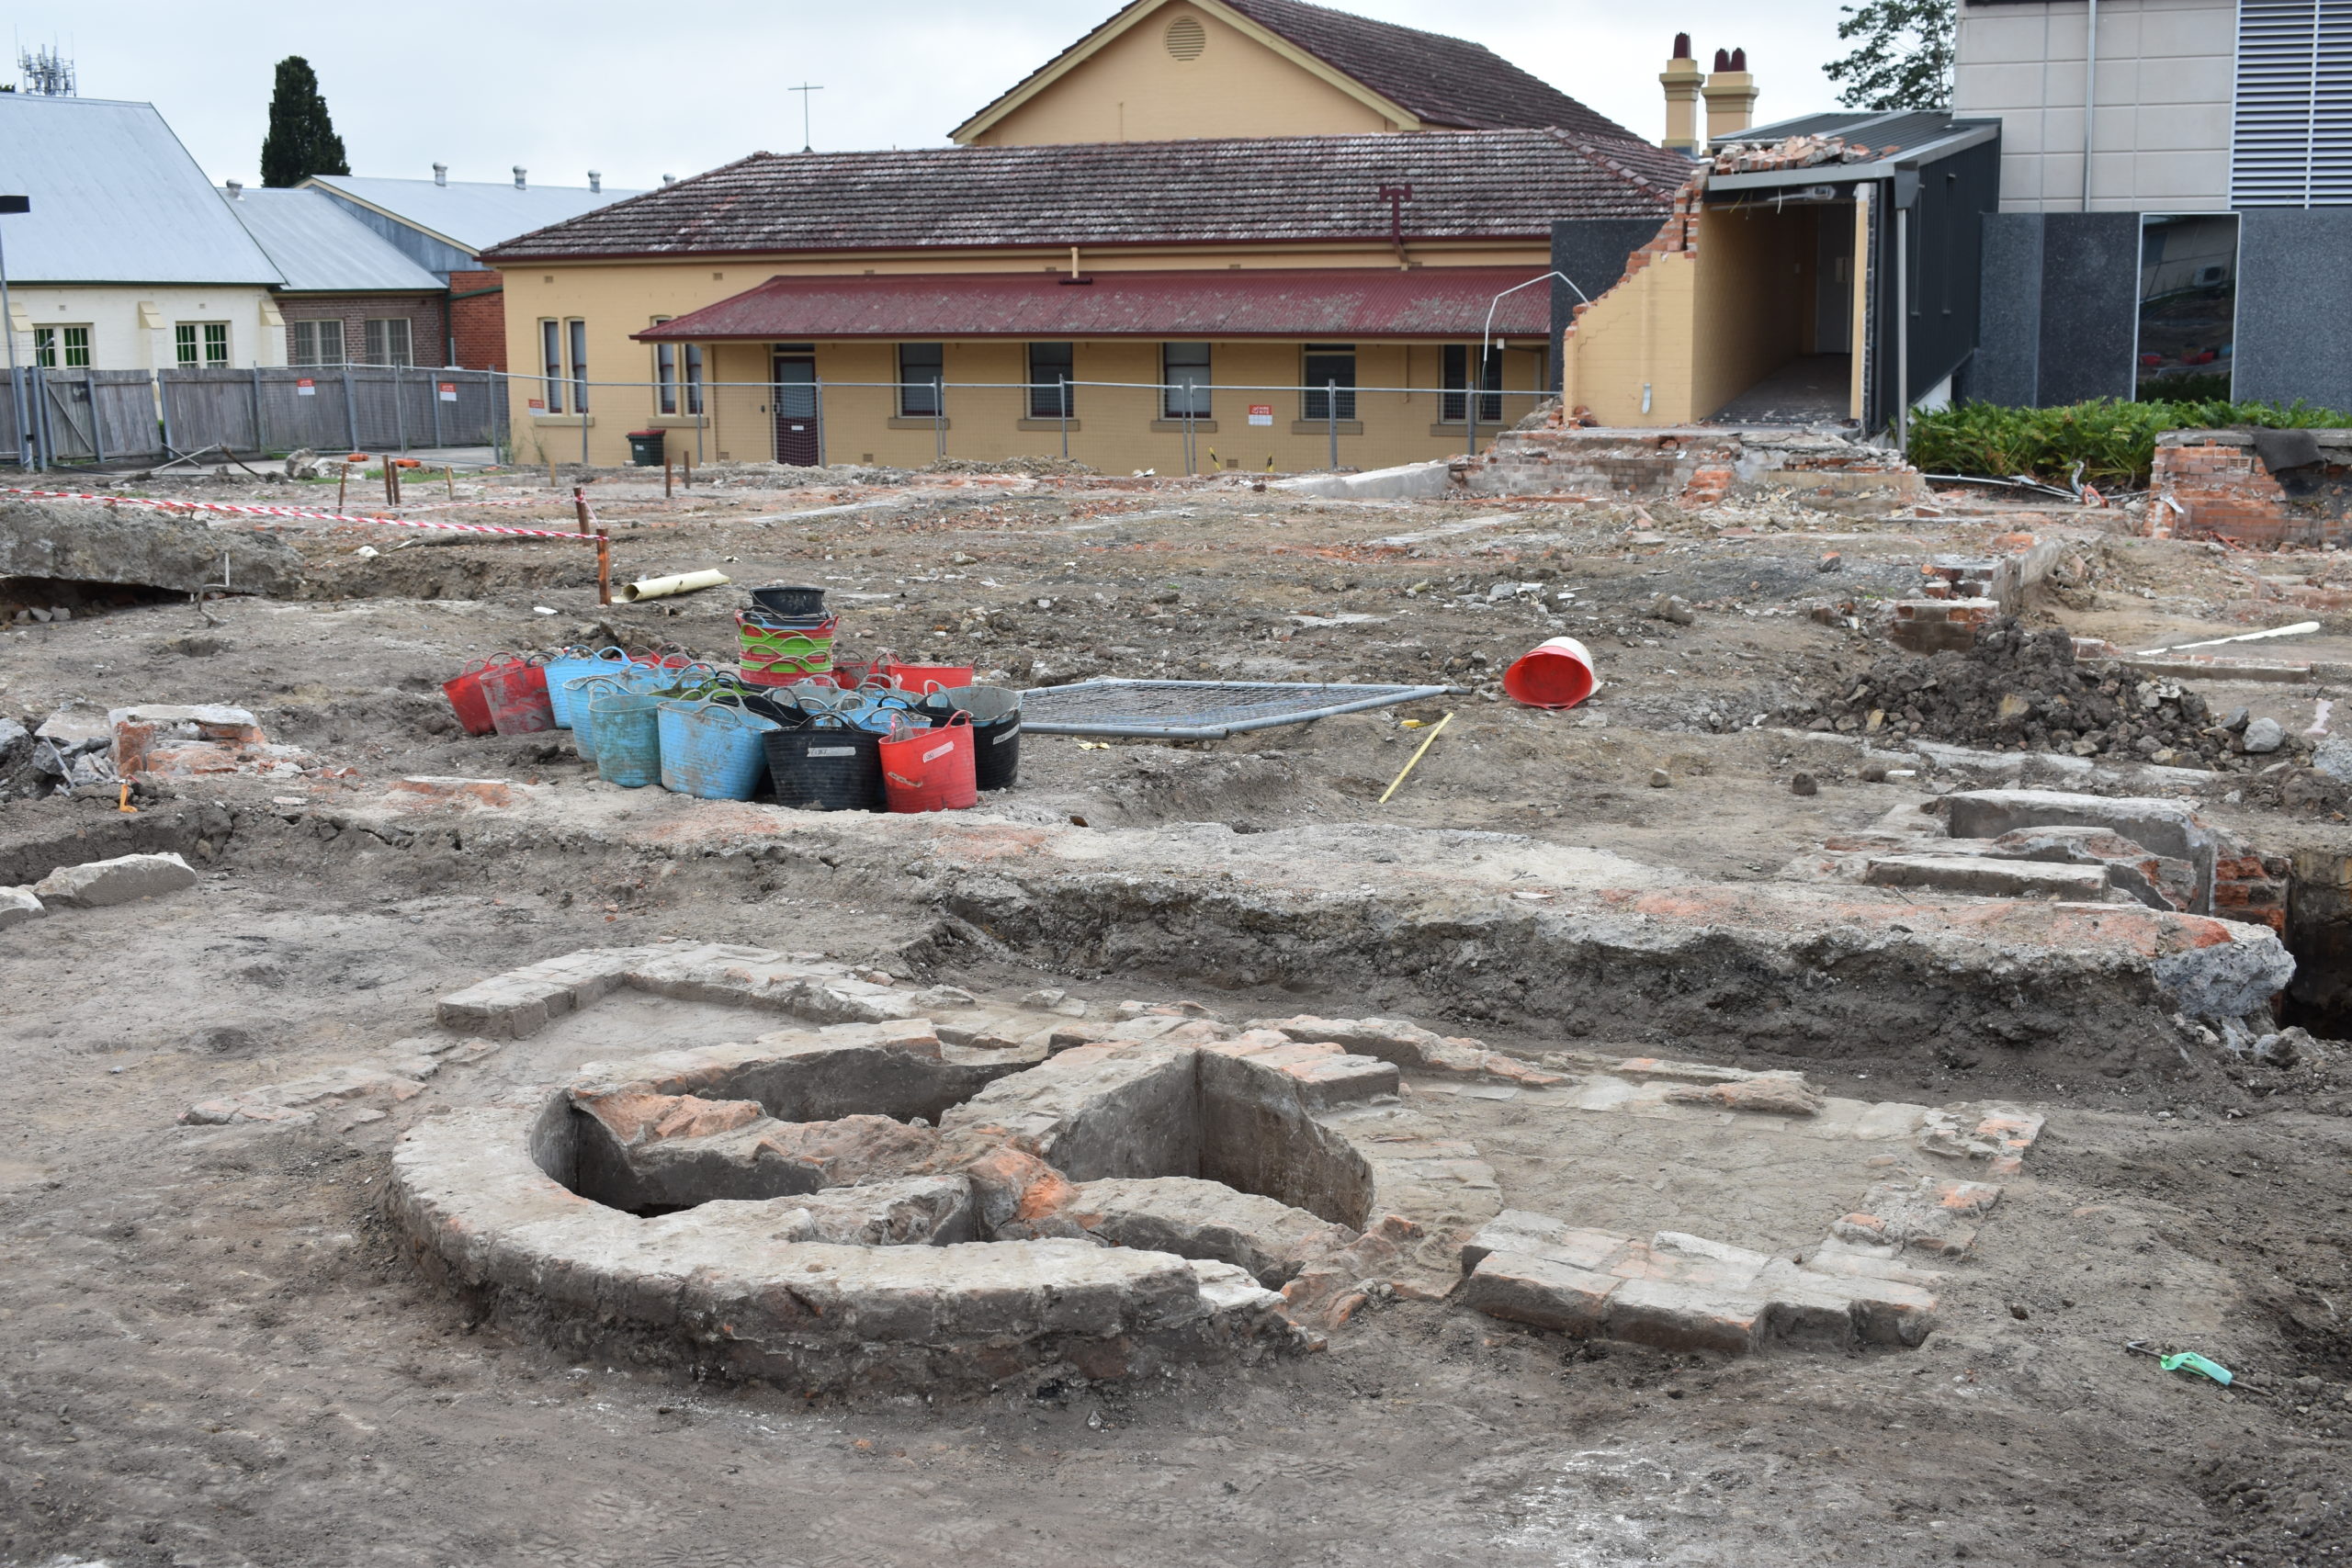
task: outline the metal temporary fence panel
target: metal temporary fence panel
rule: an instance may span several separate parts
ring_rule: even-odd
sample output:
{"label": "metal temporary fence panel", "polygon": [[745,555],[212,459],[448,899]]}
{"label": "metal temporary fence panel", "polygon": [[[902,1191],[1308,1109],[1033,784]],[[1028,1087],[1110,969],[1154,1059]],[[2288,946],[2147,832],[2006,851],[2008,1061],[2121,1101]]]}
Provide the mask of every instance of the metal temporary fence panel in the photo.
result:
{"label": "metal temporary fence panel", "polygon": [[1105,679],[1026,691],[1022,695],[1022,728],[1035,733],[1180,739],[1208,739],[1445,695],[1453,689],[1442,685],[1209,682]]}

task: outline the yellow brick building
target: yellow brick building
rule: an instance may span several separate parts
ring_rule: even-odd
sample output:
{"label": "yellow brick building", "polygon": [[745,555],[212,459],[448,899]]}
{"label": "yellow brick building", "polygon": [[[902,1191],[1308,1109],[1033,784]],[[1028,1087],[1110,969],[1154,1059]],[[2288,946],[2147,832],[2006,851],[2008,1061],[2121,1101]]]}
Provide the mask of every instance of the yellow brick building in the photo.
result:
{"label": "yellow brick building", "polygon": [[1575,218],[1662,220],[1690,166],[1476,45],[1287,0],[1137,0],[956,128],[952,147],[908,152],[760,154],[496,246],[515,370],[514,423],[522,455],[622,462],[629,430],[665,428],[672,451],[739,460],[922,462],[1068,453],[1102,468],[1275,468],[1370,467],[1444,454],[1528,412],[1555,378],[1549,358],[1551,225]]}

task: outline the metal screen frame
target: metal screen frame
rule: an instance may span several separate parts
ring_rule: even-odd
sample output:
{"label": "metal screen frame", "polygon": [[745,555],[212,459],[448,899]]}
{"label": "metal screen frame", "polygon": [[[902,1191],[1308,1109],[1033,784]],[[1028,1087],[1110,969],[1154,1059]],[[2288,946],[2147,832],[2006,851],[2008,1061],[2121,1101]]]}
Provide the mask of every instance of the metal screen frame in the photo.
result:
{"label": "metal screen frame", "polygon": [[[1301,723],[1454,694],[1458,688],[1443,685],[1381,685],[1316,682],[1204,682],[1108,678],[1023,691],[1021,728],[1031,733],[1170,739],[1217,739],[1239,733]],[[1240,694],[1271,693],[1310,694],[1353,694],[1343,700],[1295,710],[1204,724],[1156,722],[1141,717],[1124,720],[1061,720],[1035,716],[1034,700],[1063,694],[1109,692],[1121,689]],[[1232,700],[1220,705],[1203,704],[1202,718],[1238,705]]]}

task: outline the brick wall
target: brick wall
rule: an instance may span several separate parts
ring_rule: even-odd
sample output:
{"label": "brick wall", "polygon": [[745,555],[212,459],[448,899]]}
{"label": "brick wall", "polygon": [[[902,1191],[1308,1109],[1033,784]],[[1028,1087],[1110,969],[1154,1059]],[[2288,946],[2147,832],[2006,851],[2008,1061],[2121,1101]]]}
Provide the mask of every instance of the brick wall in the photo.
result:
{"label": "brick wall", "polygon": [[[360,363],[365,354],[365,321],[371,319],[405,318],[410,321],[412,363],[419,366],[440,367],[447,357],[447,319],[444,297],[437,294],[417,294],[310,296],[280,293],[275,300],[289,327],[297,321],[338,320],[344,323],[344,356],[348,362]],[[289,361],[295,349],[290,330],[287,338]]]}
{"label": "brick wall", "polygon": [[2345,493],[2352,470],[2335,461],[2288,471],[2293,491],[2267,470],[2247,438],[2232,433],[2188,433],[2161,439],[2154,456],[2150,501],[2143,525],[2151,536],[2228,539],[2253,546],[2342,544],[2352,537],[2352,525],[2346,517]]}
{"label": "brick wall", "polygon": [[502,275],[494,270],[453,271],[449,276],[451,295],[448,306],[450,331],[456,341],[456,363],[459,367],[507,371],[513,369],[506,354]]}

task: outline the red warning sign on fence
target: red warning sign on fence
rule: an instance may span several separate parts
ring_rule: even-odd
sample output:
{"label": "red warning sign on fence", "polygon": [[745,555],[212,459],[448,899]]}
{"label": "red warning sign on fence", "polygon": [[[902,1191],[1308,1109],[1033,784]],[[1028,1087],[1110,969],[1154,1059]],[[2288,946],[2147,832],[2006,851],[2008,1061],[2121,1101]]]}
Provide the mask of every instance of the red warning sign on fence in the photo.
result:
{"label": "red warning sign on fence", "polygon": [[440,400],[454,402],[458,400],[458,388],[456,383],[442,382],[437,384],[437,394]]}
{"label": "red warning sign on fence", "polygon": [[1272,405],[1250,405],[1248,412],[1248,423],[1253,426],[1272,424]]}
{"label": "red warning sign on fence", "polygon": [[315,396],[315,382],[310,378],[297,378],[296,390],[298,396]]}
{"label": "red warning sign on fence", "polygon": [[544,400],[538,399],[529,399],[526,406],[533,411],[544,411],[546,405]]}

